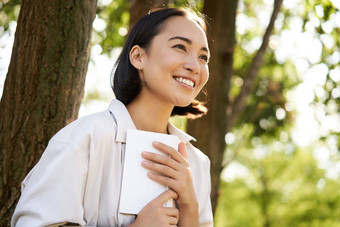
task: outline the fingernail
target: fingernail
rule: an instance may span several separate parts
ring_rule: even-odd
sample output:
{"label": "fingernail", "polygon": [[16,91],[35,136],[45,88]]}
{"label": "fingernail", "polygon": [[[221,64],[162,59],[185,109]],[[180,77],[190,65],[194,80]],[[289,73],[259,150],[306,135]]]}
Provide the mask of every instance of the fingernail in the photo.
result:
{"label": "fingernail", "polygon": [[142,156],[146,156],[145,157],[149,156],[149,153],[145,151],[143,151],[142,154]]}
{"label": "fingernail", "polygon": [[158,141],[153,141],[153,145],[157,145],[156,146],[160,144]]}
{"label": "fingernail", "polygon": [[142,165],[144,166],[148,166],[149,163],[146,161],[142,161]]}

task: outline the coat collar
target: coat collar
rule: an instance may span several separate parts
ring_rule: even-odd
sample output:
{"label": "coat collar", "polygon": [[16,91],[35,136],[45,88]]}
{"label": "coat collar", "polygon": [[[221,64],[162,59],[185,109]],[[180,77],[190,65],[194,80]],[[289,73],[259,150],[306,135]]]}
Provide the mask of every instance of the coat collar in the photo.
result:
{"label": "coat collar", "polygon": [[196,141],[196,139],[188,134],[179,129],[175,127],[172,123],[168,122],[168,126],[167,126],[169,134],[174,135],[176,135],[180,140],[181,141],[185,143],[189,143],[191,140]]}
{"label": "coat collar", "polygon": [[[126,107],[122,102],[116,99],[114,99],[109,106],[108,109],[112,115],[113,115],[117,125],[117,129],[116,134],[115,141],[125,143],[126,141],[126,134],[128,129],[136,129],[136,128]],[[178,129],[172,124],[168,121],[168,130],[171,135],[176,135],[182,142],[187,143],[192,140],[197,141],[193,137],[182,131]]]}

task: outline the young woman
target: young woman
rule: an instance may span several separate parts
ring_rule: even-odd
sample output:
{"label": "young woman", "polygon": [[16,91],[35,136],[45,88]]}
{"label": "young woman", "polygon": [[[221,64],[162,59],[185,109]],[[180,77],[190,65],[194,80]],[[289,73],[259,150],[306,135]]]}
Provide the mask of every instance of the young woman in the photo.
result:
{"label": "young woman", "polygon": [[[150,13],[137,22],[131,31],[120,56],[116,63],[113,80],[113,90],[117,99],[113,100],[106,111],[78,119],[61,130],[51,139],[41,159],[24,180],[22,184],[22,194],[12,218],[12,226],[66,226],[72,224],[84,226],[144,226],[148,227],[177,226],[213,226],[210,198],[210,161],[204,154],[190,144],[191,136],[175,128],[168,120],[171,115],[182,115],[192,117],[199,117],[207,111],[195,98],[207,81],[209,74],[208,69],[209,51],[204,22],[197,15],[185,10],[168,8]],[[126,132],[129,128],[175,135],[182,141],[177,150],[156,141],[152,146],[168,155],[164,156],[155,153],[143,152],[144,161],[140,164],[149,170],[148,176],[153,180],[171,188],[161,194],[145,206],[137,216],[119,213],[119,207],[124,156],[125,152]],[[173,198],[176,202],[176,207],[163,207],[164,202]]]}

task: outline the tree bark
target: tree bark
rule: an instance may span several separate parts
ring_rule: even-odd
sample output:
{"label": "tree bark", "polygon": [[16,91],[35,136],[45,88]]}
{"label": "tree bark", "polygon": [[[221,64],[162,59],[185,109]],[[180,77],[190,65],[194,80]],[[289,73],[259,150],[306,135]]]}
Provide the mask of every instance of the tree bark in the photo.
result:
{"label": "tree bark", "polygon": [[130,17],[130,22],[129,27],[132,28],[137,21],[142,17],[146,15],[149,11],[156,8],[167,7],[169,2],[169,0],[131,0]]}
{"label": "tree bark", "polygon": [[208,155],[211,161],[211,176],[212,188],[211,195],[213,211],[215,211],[217,203],[220,180],[220,174],[222,170],[222,163],[225,146],[225,138],[227,118],[226,111],[228,103],[228,97],[230,81],[232,74],[233,57],[235,41],[235,23],[237,4],[238,0],[213,0],[209,1],[205,1],[203,13],[208,16],[211,30],[211,36],[209,46],[211,53],[211,60],[209,65],[210,69],[210,79],[207,85],[208,101],[207,106],[209,111],[207,115],[199,119],[192,121],[188,121],[187,129],[188,133],[195,137],[197,140],[196,146]]}
{"label": "tree bark", "polygon": [[9,226],[11,216],[20,193],[20,186],[21,182],[30,169],[36,164],[51,137],[61,128],[77,118],[80,105],[83,94],[85,79],[90,53],[92,24],[96,11],[96,0],[41,1],[23,0],[21,6],[10,64],[5,83],[3,95],[0,104],[0,173],[1,177],[0,186],[0,226]]}

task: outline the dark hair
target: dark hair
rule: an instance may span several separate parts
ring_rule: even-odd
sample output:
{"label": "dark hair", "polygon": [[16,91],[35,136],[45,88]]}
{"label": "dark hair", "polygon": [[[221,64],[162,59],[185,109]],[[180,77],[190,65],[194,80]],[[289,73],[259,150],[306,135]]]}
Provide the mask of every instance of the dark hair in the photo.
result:
{"label": "dark hair", "polygon": [[[183,16],[191,19],[199,24],[206,33],[206,25],[203,19],[196,14],[184,9],[170,8],[165,8],[154,11],[143,17],[134,25],[127,38],[126,42],[120,55],[114,66],[113,72],[111,74],[111,85],[116,98],[126,105],[127,105],[140,93],[142,86],[138,71],[131,63],[129,58],[129,54],[133,46],[138,45],[144,49],[148,49],[151,43],[152,39],[160,33],[164,27],[167,20],[175,16]],[[207,110],[203,103],[193,99],[192,103],[185,107],[175,106],[170,116],[176,115],[185,116],[192,119],[200,117],[206,114]]]}

